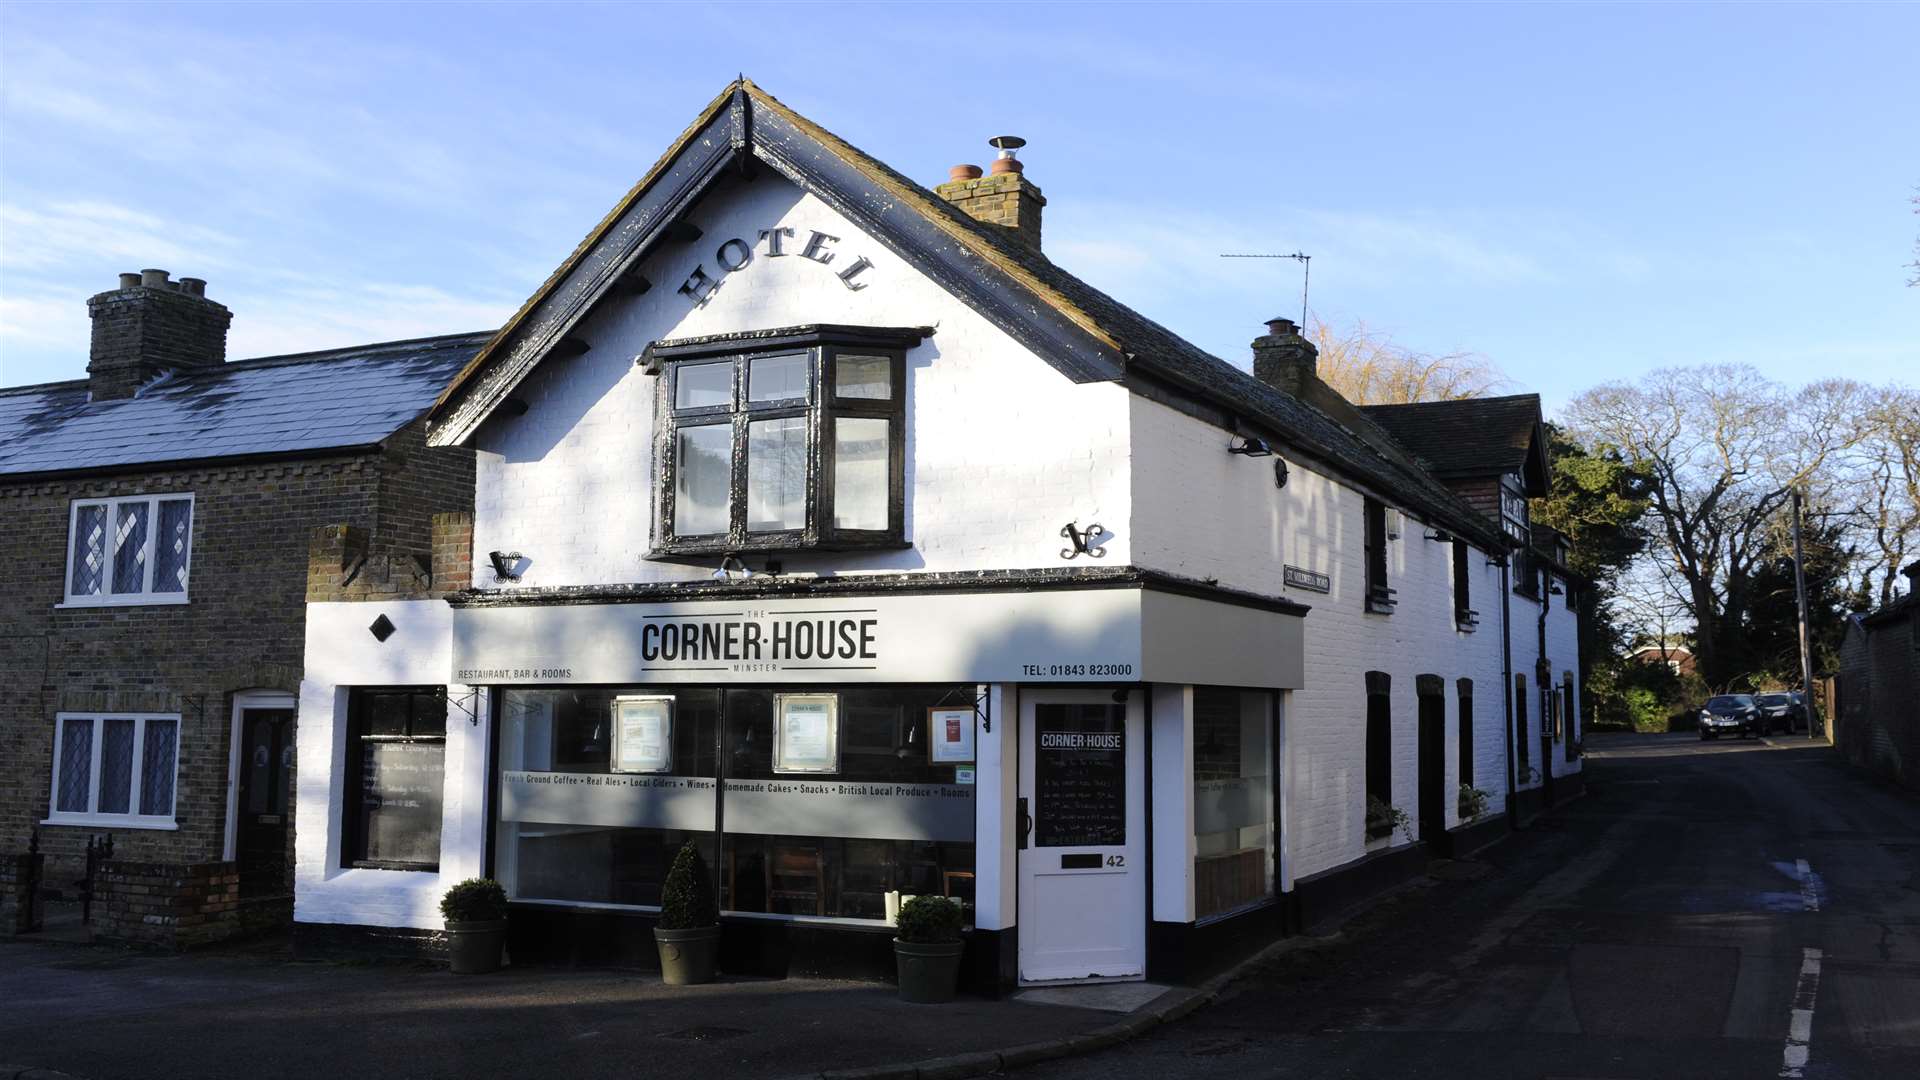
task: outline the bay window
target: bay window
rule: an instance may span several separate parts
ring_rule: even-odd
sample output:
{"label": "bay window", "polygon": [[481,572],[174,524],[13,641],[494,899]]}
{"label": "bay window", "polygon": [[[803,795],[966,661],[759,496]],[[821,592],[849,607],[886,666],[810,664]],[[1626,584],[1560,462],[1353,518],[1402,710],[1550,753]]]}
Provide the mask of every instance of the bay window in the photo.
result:
{"label": "bay window", "polygon": [[903,546],[904,540],[905,351],[929,333],[923,329],[817,326],[749,334],[655,343],[642,360],[659,379],[656,453],[660,463],[654,555]]}
{"label": "bay window", "polygon": [[193,496],[189,493],[75,500],[71,509],[64,603],[75,606],[186,603],[191,548]]}

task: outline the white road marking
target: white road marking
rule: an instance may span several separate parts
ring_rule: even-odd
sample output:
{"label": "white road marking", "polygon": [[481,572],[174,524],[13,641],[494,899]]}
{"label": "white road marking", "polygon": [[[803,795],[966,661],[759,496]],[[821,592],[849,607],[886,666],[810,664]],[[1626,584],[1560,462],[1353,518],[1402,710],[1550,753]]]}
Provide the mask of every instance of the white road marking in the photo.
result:
{"label": "white road marking", "polygon": [[1820,879],[1814,874],[1806,860],[1804,858],[1796,860],[1796,868],[1800,882],[1804,908],[1811,913],[1820,911],[1819,896],[1821,885]]}
{"label": "white road marking", "polygon": [[1823,952],[1812,948],[1803,948],[1803,962],[1796,984],[1793,1006],[1790,1013],[1789,1032],[1783,1051],[1783,1064],[1778,1077],[1794,1080],[1802,1077],[1810,1058],[1811,1033]]}

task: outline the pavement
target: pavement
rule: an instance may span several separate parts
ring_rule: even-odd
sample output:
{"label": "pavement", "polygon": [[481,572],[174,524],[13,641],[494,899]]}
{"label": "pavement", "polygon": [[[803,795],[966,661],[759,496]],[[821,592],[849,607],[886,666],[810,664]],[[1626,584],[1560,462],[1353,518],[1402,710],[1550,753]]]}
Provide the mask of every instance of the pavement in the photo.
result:
{"label": "pavement", "polygon": [[274,941],[177,957],[0,941],[0,1064],[0,1080],[30,1066],[94,1080],[255,1075],[295,1078],[511,1076],[863,1077],[920,1080],[1017,1070],[1035,1080],[1144,1077],[1644,1078],[1920,1076],[1920,802],[1847,770],[1830,750],[1793,737],[1702,744],[1685,736],[1590,737],[1587,795],[1469,861],[1445,862],[1334,928],[1284,940],[1203,988],[1031,992],[1014,1000],[907,1006],[884,983],[731,979],[703,987],[666,988],[645,973],[536,969],[461,979],[430,967],[292,962]]}

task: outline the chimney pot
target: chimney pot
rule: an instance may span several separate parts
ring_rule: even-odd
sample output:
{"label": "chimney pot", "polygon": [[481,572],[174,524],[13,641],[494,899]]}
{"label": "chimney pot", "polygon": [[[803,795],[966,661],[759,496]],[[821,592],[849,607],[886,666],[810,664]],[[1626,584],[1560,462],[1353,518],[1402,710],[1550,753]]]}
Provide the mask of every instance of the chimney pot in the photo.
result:
{"label": "chimney pot", "polygon": [[137,273],[123,272],[118,275],[120,289],[124,290],[139,287],[141,283],[141,275]]}
{"label": "chimney pot", "polygon": [[165,288],[168,284],[168,272],[163,269],[146,268],[140,272],[141,279],[140,284],[145,287],[152,288]]}
{"label": "chimney pot", "polygon": [[183,277],[177,280],[181,290],[189,295],[197,297],[205,297],[206,280],[189,277]]}
{"label": "chimney pot", "polygon": [[1298,325],[1289,318],[1283,317],[1277,317],[1266,322],[1270,335],[1275,336],[1284,336],[1298,333]]}
{"label": "chimney pot", "polygon": [[952,167],[948,181],[936,187],[936,193],[948,203],[977,221],[993,227],[993,231],[1037,251],[1041,246],[1042,213],[1046,200],[1039,188],[1023,177],[1021,165],[1014,152],[1026,142],[1017,136],[999,136],[988,141],[999,153],[990,166],[991,179],[982,179],[981,168],[969,164]]}

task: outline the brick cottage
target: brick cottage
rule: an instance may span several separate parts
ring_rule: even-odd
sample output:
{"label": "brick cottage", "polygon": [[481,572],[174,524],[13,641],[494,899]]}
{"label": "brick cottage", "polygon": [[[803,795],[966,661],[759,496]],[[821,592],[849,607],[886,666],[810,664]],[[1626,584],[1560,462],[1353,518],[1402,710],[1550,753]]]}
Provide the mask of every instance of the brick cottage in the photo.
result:
{"label": "brick cottage", "polygon": [[92,871],[95,936],[171,946],[191,945],[290,918],[295,697],[302,679],[307,588],[332,596],[429,595],[467,586],[474,455],[463,448],[428,448],[419,416],[486,338],[470,334],[225,363],[229,309],[205,296],[205,282],[149,269],[88,300],[93,332],[86,379],[0,390],[0,518],[9,523],[10,553],[0,573],[0,883],[8,932],[29,929],[49,898],[74,897],[88,886],[88,844],[112,842],[112,859]]}
{"label": "brick cottage", "polygon": [[722,967],[738,972],[875,972],[891,966],[889,913],[904,894],[943,894],[966,901],[970,984],[987,991],[1056,980],[1197,978],[1267,935],[1313,921],[1580,788],[1580,579],[1566,569],[1564,545],[1527,517],[1549,476],[1538,400],[1529,396],[1391,410],[1355,408],[1316,378],[1314,348],[1283,318],[1252,342],[1251,370],[1210,355],[1082,282],[1042,253],[1043,197],[1006,138],[990,171],[963,165],[934,189],[914,183],[742,80],[728,87],[444,390],[428,417],[429,444],[476,455],[472,578],[442,598],[310,603],[299,708],[295,941],[299,948],[434,941],[443,889],[476,873],[501,879],[510,897],[513,960],[652,964],[651,928],[672,853],[689,839],[705,853],[723,909]]}

